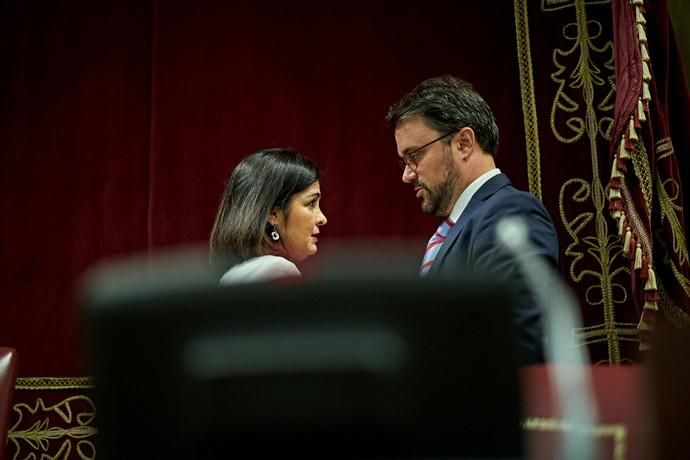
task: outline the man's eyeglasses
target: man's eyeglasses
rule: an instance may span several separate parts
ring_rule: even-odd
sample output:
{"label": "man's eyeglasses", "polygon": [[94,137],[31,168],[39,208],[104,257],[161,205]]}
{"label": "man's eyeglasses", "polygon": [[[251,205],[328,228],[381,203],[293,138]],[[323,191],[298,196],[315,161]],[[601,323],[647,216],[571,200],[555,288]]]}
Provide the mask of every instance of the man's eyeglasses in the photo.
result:
{"label": "man's eyeglasses", "polygon": [[399,163],[402,170],[403,170],[407,167],[413,172],[417,170],[418,166],[418,162],[417,157],[421,155],[427,147],[457,132],[458,131],[452,131],[447,133],[446,133],[439,137],[406,154],[401,158],[399,158]]}

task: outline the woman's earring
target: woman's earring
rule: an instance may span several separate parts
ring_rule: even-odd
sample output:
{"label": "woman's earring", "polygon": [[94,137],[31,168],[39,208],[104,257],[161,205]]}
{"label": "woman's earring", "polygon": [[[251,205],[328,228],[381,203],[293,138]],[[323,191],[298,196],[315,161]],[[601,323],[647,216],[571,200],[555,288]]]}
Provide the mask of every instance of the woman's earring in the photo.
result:
{"label": "woman's earring", "polygon": [[276,225],[273,225],[273,228],[270,234],[272,240],[275,242],[279,241],[280,237],[279,233],[277,231]]}

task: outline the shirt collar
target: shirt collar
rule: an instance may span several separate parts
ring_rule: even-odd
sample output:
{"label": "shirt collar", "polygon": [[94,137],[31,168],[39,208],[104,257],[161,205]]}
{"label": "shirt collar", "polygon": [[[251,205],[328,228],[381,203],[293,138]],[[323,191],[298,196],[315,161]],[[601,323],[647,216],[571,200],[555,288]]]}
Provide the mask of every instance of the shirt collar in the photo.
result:
{"label": "shirt collar", "polygon": [[475,179],[460,195],[454,205],[449,217],[453,222],[457,222],[459,218],[476,192],[488,181],[495,176],[501,173],[500,169],[496,168],[493,168]]}

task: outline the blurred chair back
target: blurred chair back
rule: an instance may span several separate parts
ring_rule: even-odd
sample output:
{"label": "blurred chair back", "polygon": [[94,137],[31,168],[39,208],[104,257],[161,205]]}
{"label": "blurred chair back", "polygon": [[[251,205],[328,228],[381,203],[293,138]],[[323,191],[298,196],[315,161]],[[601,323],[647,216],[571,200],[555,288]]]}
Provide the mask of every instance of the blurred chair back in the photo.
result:
{"label": "blurred chair back", "polygon": [[86,280],[83,301],[99,424],[99,458],[220,458],[236,456],[247,450],[257,457],[342,458],[519,458],[522,450],[519,422],[519,396],[508,287],[486,277],[459,275],[447,280],[392,276],[393,268],[368,276],[361,266],[356,277],[342,273],[319,280],[219,287],[215,274],[207,279],[183,268],[156,273],[147,264],[143,268],[107,266]]}
{"label": "blurred chair back", "polygon": [[12,348],[0,347],[0,460],[5,458],[7,447],[7,436],[10,423],[13,396],[17,367],[17,356],[16,351]]}

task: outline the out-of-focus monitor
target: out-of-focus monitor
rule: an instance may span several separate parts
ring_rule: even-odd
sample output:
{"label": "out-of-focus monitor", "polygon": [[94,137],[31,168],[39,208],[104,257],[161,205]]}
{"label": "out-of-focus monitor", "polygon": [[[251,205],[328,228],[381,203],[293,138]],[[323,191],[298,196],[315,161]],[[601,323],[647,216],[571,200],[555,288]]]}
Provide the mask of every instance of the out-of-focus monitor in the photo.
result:
{"label": "out-of-focus monitor", "polygon": [[95,376],[99,458],[253,458],[265,456],[315,458],[520,458],[522,451],[518,380],[513,352],[509,289],[496,281],[467,273],[446,279],[421,279],[411,276],[390,276],[380,279],[359,276],[291,282],[220,287],[214,277],[196,275],[171,277],[131,268],[96,271],[86,282],[82,299],[91,369]]}

